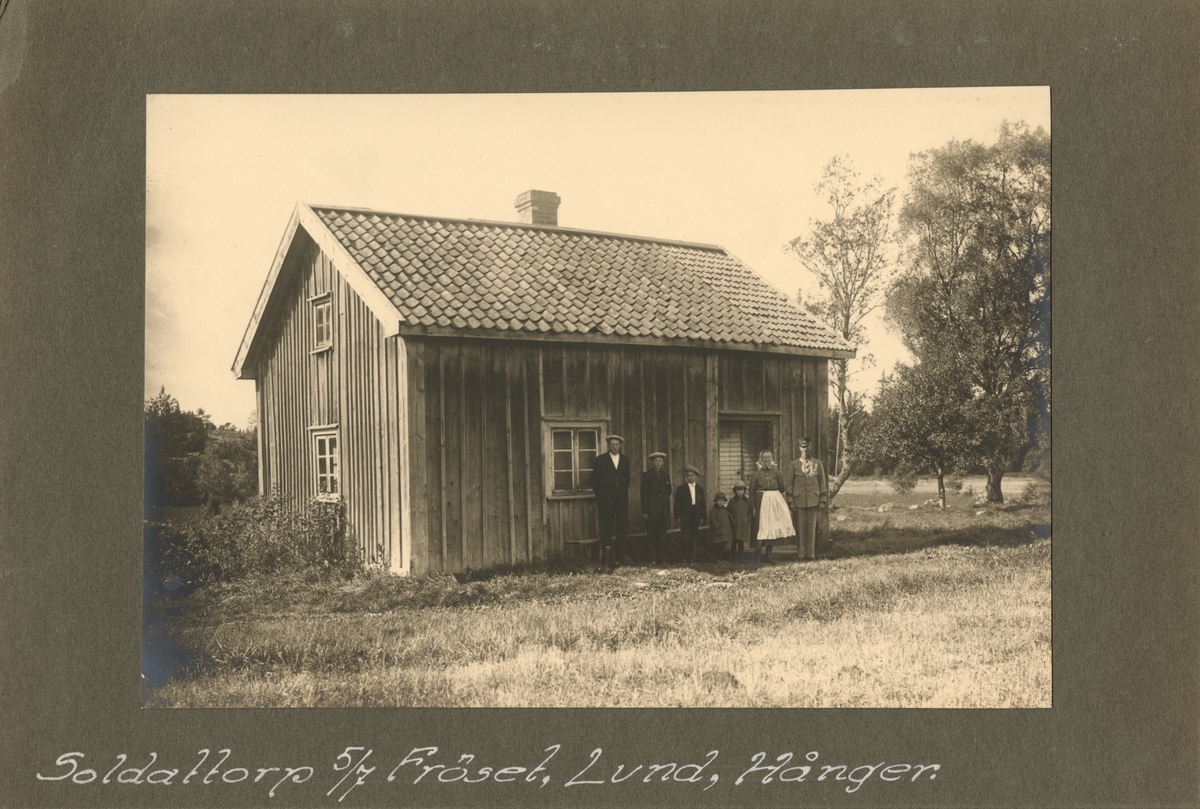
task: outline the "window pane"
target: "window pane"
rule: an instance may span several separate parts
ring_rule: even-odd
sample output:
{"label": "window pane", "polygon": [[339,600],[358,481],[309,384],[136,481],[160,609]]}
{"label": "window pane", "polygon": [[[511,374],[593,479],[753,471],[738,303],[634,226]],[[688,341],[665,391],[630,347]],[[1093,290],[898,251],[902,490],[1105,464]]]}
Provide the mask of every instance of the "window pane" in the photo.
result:
{"label": "window pane", "polygon": [[557,491],[571,491],[573,486],[573,480],[571,471],[554,472],[554,489]]}
{"label": "window pane", "polygon": [[579,453],[579,466],[581,470],[590,470],[595,468],[596,458],[597,456],[595,450],[581,450]]}
{"label": "window pane", "polygon": [[565,471],[569,472],[573,469],[572,460],[572,453],[569,451],[554,451],[553,456],[554,463],[553,467],[555,471]]}
{"label": "window pane", "polygon": [[578,434],[579,440],[579,445],[580,449],[588,449],[595,450],[597,447],[597,432],[593,430],[580,430]]}
{"label": "window pane", "polygon": [[324,476],[328,474],[329,470],[327,464],[327,458],[323,456],[318,456],[318,473],[320,476]]}
{"label": "window pane", "polygon": [[339,492],[339,485],[337,477],[331,476],[329,480],[329,484],[328,489],[329,493],[335,494]]}
{"label": "window pane", "polygon": [[579,486],[581,490],[591,489],[593,485],[592,482],[592,472],[589,470],[580,472],[580,481]]}
{"label": "window pane", "polygon": [[567,430],[555,430],[553,433],[553,449],[558,450],[568,450],[572,449],[572,444],[571,431]]}
{"label": "window pane", "polygon": [[331,301],[325,301],[315,305],[314,310],[315,338],[318,346],[328,345],[331,341]]}

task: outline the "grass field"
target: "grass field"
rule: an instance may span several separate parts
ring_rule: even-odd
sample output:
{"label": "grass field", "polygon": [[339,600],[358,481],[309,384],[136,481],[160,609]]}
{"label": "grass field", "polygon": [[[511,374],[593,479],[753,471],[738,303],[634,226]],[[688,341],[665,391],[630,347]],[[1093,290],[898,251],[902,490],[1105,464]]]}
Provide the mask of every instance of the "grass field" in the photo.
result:
{"label": "grass field", "polygon": [[[1051,703],[1051,643],[1049,502],[1045,489],[1029,502],[982,508],[969,496],[953,495],[946,511],[919,505],[933,495],[924,486],[902,497],[885,488],[864,491],[871,481],[843,489],[832,516],[834,546],[829,557],[810,564],[784,560],[772,566],[723,562],[662,567],[630,566],[607,574],[580,562],[494,572],[476,580],[364,577],[346,582],[262,581],[216,586],[152,604],[149,622],[182,660],[179,675],[144,692],[145,705],[184,707],[291,706],[542,706],[1049,707]],[[1023,482],[1006,479],[1006,495],[1020,493]]]}

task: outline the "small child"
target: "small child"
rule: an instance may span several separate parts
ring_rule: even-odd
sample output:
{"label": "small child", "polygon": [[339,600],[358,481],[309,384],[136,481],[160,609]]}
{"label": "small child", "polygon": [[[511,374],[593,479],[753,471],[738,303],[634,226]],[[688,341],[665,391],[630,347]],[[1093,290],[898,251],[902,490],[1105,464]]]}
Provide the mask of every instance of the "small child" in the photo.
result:
{"label": "small child", "polygon": [[726,547],[733,541],[732,526],[729,513],[727,509],[727,496],[722,492],[718,492],[714,498],[714,504],[709,516],[709,535],[711,552],[715,559],[723,552],[727,552]]}
{"label": "small child", "polygon": [[733,488],[734,495],[727,508],[731,526],[731,546],[732,558],[734,562],[739,561],[745,551],[745,543],[750,540],[751,530],[750,503],[747,493],[748,488],[745,482],[737,480]]}

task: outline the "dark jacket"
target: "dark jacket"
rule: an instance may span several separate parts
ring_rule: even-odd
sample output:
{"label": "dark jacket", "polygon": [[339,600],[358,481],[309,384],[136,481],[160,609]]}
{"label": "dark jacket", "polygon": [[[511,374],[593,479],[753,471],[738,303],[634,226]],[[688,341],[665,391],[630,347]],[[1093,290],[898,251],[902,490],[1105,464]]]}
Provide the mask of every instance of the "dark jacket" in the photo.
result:
{"label": "dark jacket", "polygon": [[597,457],[592,471],[592,482],[597,508],[619,512],[627,511],[629,501],[628,492],[631,475],[631,463],[628,457],[622,454],[618,456],[618,467],[614,468],[609,453],[605,452]]}
{"label": "dark jacket", "polygon": [[660,472],[652,468],[642,474],[640,485],[641,491],[640,501],[641,511],[649,519],[670,519],[672,490],[668,470],[664,467]]}
{"label": "dark jacket", "polygon": [[714,505],[709,515],[709,523],[710,527],[709,540],[713,544],[730,542],[733,538],[730,513],[727,507]]}
{"label": "dark jacket", "polygon": [[696,503],[692,506],[687,482],[677,486],[674,497],[674,516],[676,520],[680,520],[688,524],[697,525],[705,521],[706,517],[706,496],[702,484],[696,483]]}
{"label": "dark jacket", "polygon": [[751,527],[750,502],[748,498],[735,495],[729,500],[727,509],[730,516],[733,541],[749,542],[751,538]]}

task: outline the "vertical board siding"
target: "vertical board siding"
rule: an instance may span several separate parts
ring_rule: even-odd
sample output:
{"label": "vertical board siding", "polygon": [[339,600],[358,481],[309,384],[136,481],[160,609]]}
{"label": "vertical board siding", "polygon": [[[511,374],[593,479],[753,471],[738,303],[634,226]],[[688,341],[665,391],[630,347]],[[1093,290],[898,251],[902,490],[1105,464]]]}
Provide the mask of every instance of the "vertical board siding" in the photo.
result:
{"label": "vertical board siding", "polygon": [[[285,260],[285,273],[292,278],[285,300],[270,312],[275,332],[257,359],[262,485],[305,501],[315,493],[311,426],[338,425],[348,529],[366,561],[384,565],[401,553],[402,532],[407,532],[410,572],[421,575],[548,559],[569,549],[568,542],[597,536],[594,500],[547,498],[545,430],[555,419],[594,423],[622,435],[634,470],[630,490],[630,532],[643,532],[637,484],[651,451],[664,451],[676,486],[687,463],[699,468],[711,494],[725,482],[720,474],[723,413],[762,414],[771,446],[782,462],[793,458],[799,439],[808,433],[824,454],[830,440],[819,428],[827,399],[827,360],[789,355],[639,346],[483,341],[469,338],[385,337],[380,323],[311,241],[301,238]],[[315,354],[310,298],[330,294],[334,319],[334,348]]]}
{"label": "vertical board siding", "polygon": [[[327,257],[308,239],[300,236],[285,260],[284,274],[292,278],[281,303],[270,313],[274,331],[257,363],[260,391],[259,420],[264,439],[262,484],[265,491],[276,490],[302,504],[316,494],[311,427],[337,425],[347,532],[366,562],[383,565],[399,543],[399,475],[400,439],[395,422],[400,400],[395,373],[395,338],[384,338],[381,325],[344,280],[335,271]],[[332,349],[316,353],[310,299],[329,294],[334,321]]]}
{"label": "vertical board siding", "polygon": [[463,389],[462,340],[449,340],[441,343],[444,377],[441,392],[445,418],[444,422],[446,454],[445,488],[442,499],[445,505],[447,548],[445,563],[448,570],[460,571],[465,569],[464,546],[464,530],[466,523],[466,498],[462,468],[464,459],[463,442],[464,428],[463,403],[465,396]]}

